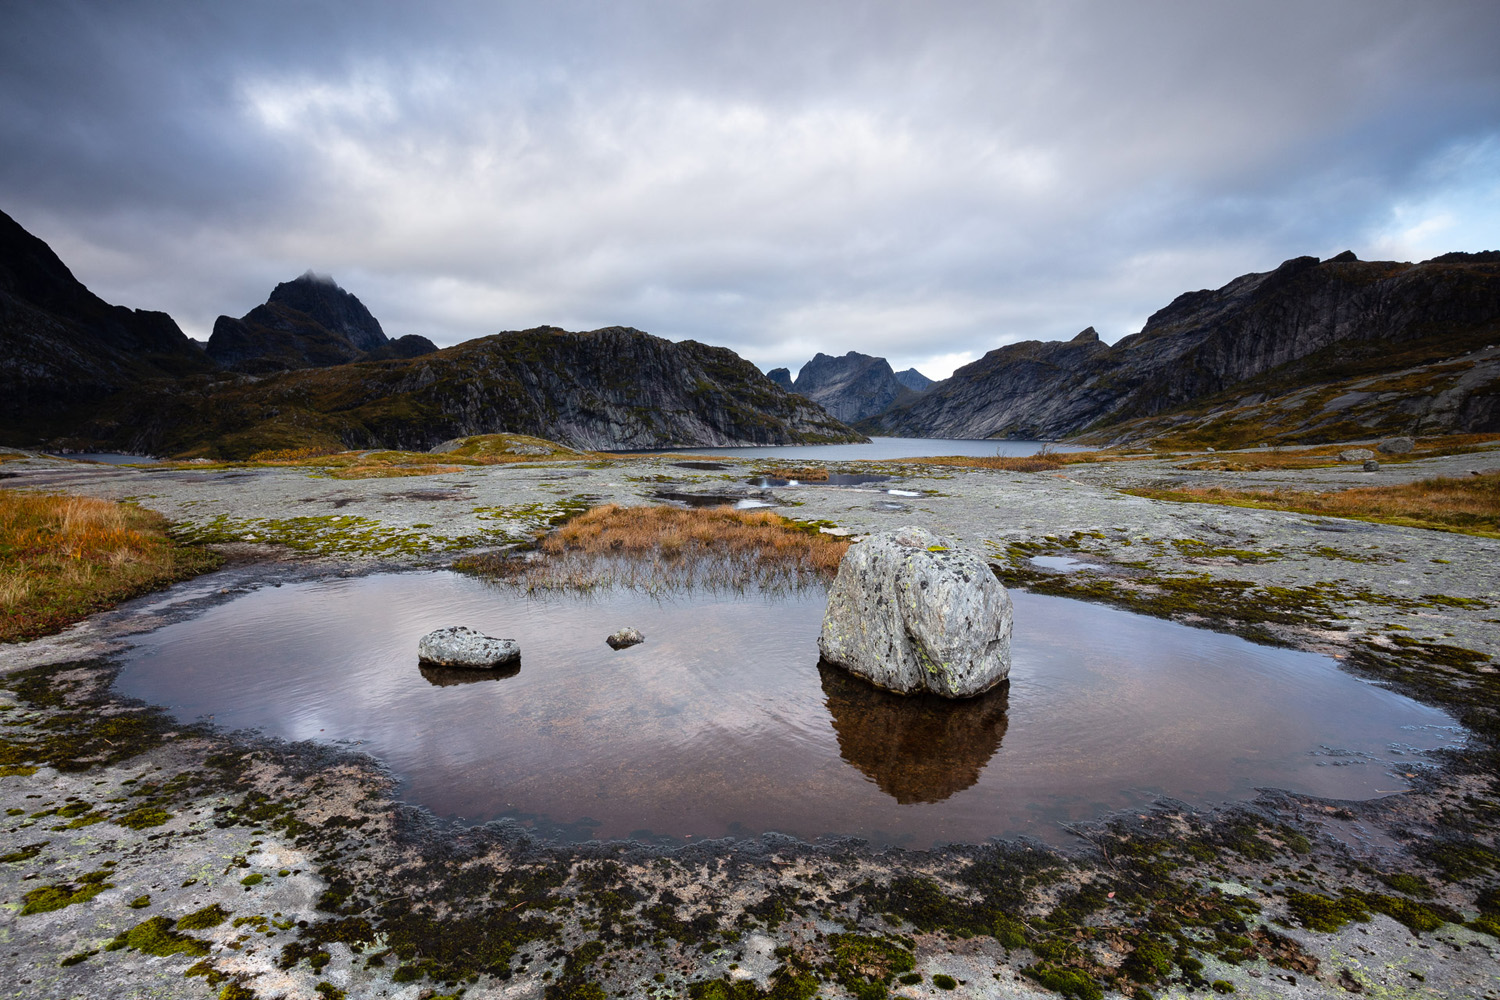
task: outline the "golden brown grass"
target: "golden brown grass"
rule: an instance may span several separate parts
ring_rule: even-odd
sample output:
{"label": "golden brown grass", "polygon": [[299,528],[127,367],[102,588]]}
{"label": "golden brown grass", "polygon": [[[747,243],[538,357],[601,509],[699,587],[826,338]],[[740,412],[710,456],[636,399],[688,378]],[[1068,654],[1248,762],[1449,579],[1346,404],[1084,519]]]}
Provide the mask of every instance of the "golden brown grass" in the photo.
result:
{"label": "golden brown grass", "polygon": [[1239,491],[1215,487],[1174,490],[1131,489],[1124,492],[1160,500],[1211,503],[1327,515],[1500,538],[1500,471],[1459,478],[1436,478],[1390,487],[1367,487],[1325,492],[1289,490]]}
{"label": "golden brown grass", "polygon": [[518,434],[489,434],[467,438],[456,450],[440,453],[398,451],[344,451],[316,446],[261,451],[242,462],[225,461],[206,464],[196,461],[163,464],[157,468],[209,469],[271,466],[316,468],[337,479],[387,478],[434,475],[459,471],[467,467],[542,461],[589,459],[594,460],[612,459],[618,456],[577,451],[544,439]]}
{"label": "golden brown grass", "polygon": [[794,479],[800,482],[826,482],[830,476],[827,467],[776,467],[765,475],[790,480]]}
{"label": "golden brown grass", "polygon": [[621,585],[655,592],[681,588],[740,589],[749,586],[773,588],[805,586],[832,579],[850,542],[764,511],[740,511],[730,507],[686,509],[667,506],[627,507],[611,504],[592,509],[542,537],[531,558],[481,556],[459,561],[458,567],[505,579],[530,591],[591,589],[602,586]]}
{"label": "golden brown grass", "polygon": [[130,597],[215,568],[221,559],[205,549],[179,545],[166,536],[167,520],[153,512],[97,499],[0,490],[0,641],[17,641],[50,633]]}
{"label": "golden brown grass", "polygon": [[[1074,461],[1099,461],[1097,457],[1084,458],[1052,452],[1041,452],[1031,456],[946,456],[892,459],[882,460],[884,464],[900,464],[987,469],[1016,472],[1033,472],[1054,471]],[[1097,456],[1097,453],[1077,453],[1081,455]]]}

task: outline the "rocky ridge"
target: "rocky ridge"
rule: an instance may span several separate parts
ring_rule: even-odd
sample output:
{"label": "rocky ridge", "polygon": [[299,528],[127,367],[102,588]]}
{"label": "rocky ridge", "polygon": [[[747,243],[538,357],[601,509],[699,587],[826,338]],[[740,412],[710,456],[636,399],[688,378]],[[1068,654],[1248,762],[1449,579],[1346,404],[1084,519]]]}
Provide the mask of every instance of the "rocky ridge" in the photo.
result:
{"label": "rocky ridge", "polygon": [[504,431],[538,436],[586,449],[646,449],[679,446],[726,446],[859,441],[864,438],[807,400],[778,389],[751,364],[727,349],[686,341],[674,343],[631,328],[611,327],[585,333],[545,327],[480,338],[412,360],[362,363],[282,372],[263,377],[219,375],[118,399],[80,432],[86,439],[146,453],[243,457],[264,450],[302,447],[427,449],[450,439]]}
{"label": "rocky ridge", "polygon": [[[1186,293],[1150,317],[1142,331],[1107,346],[1090,327],[1068,342],[1025,342],[996,349],[916,399],[899,402],[864,425],[871,432],[913,436],[1055,438],[1091,431],[1101,440],[1130,440],[1147,434],[1111,435],[1110,427],[1170,413],[1243,387],[1260,395],[1246,406],[1280,393],[1328,384],[1343,378],[1439,363],[1495,343],[1500,334],[1500,263],[1489,254],[1448,255],[1418,264],[1360,261],[1348,252],[1325,261],[1306,256],[1289,260],[1271,272],[1246,274],[1218,289]],[[1449,400],[1442,411],[1452,416],[1445,430],[1474,431],[1496,429],[1493,381],[1470,386],[1464,401]],[[1332,437],[1308,436],[1313,441],[1352,435],[1346,427]],[[1420,415],[1412,414],[1410,431],[1421,423]]]}

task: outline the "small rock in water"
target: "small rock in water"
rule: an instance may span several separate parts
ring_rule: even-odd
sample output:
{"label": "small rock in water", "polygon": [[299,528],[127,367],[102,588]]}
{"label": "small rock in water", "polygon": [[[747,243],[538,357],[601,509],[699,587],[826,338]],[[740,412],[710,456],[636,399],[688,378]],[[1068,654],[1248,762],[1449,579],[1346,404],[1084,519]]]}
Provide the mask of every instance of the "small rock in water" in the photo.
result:
{"label": "small rock in water", "polygon": [[1341,451],[1338,456],[1340,461],[1345,462],[1365,461],[1374,458],[1374,452],[1365,448],[1357,448]]}
{"label": "small rock in water", "polygon": [[1363,471],[1371,472],[1376,471],[1380,468],[1380,463],[1373,459],[1363,461],[1362,467]]}
{"label": "small rock in water", "polygon": [[475,669],[494,669],[513,664],[520,659],[520,645],[515,639],[496,639],[464,626],[454,626],[439,629],[423,636],[419,641],[419,660],[423,665]]}
{"label": "small rock in water", "polygon": [[644,641],[644,636],[638,629],[631,627],[626,627],[607,637],[606,642],[612,648],[617,650],[638,644]]}
{"label": "small rock in water", "polygon": [[842,562],[831,590],[818,643],[824,659],[884,688],[900,693],[930,692],[948,698],[968,698],[991,688],[1009,677],[1013,604],[981,553],[959,547],[921,528],[909,526],[872,535],[851,549]]}
{"label": "small rock in water", "polygon": [[1379,451],[1388,454],[1404,454],[1409,453],[1414,449],[1415,443],[1412,438],[1403,436],[1390,438],[1380,443],[1378,447]]}

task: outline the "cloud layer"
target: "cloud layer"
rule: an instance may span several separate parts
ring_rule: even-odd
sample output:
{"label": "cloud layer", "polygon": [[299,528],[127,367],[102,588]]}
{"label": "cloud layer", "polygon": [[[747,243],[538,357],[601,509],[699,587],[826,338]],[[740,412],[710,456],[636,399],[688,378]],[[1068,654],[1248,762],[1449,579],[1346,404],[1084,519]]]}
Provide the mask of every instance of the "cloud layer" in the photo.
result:
{"label": "cloud layer", "polygon": [[277,283],[313,267],[360,296],[392,336],[420,332],[441,344],[546,322],[574,329],[619,324],[728,346],[763,366],[798,366],[816,351],[877,353],[937,377],[1003,342],[1066,337],[1091,324],[1109,341],[1132,331],[1173,296],[1305,253],[1417,259],[1448,250],[1500,249],[1500,7],[1488,2],[1162,3],[716,3],[449,4],[434,16],[407,4],[40,4],[11,6],[0,46],[0,207],[47,240],[107,300],[166,310],[201,338],[219,313],[243,314]]}

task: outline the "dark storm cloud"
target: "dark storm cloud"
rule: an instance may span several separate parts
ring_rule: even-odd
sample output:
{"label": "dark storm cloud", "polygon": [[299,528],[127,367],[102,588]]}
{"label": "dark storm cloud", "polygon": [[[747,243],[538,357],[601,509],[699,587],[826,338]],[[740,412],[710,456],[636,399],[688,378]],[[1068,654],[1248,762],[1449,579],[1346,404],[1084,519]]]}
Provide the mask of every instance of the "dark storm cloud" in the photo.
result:
{"label": "dark storm cloud", "polygon": [[87,283],[112,300],[166,309],[201,337],[219,312],[245,313],[277,283],[313,266],[361,296],[391,334],[425,333],[441,343],[547,321],[578,329],[616,323],[728,345],[767,367],[857,348],[938,374],[1006,341],[1067,336],[1092,323],[1113,340],[1175,295],[1304,253],[1410,256],[1500,244],[1498,7],[1486,4],[1331,3],[715,4],[684,2],[444,5],[436,15],[407,4],[10,4],[0,45],[0,205],[52,243]]}

